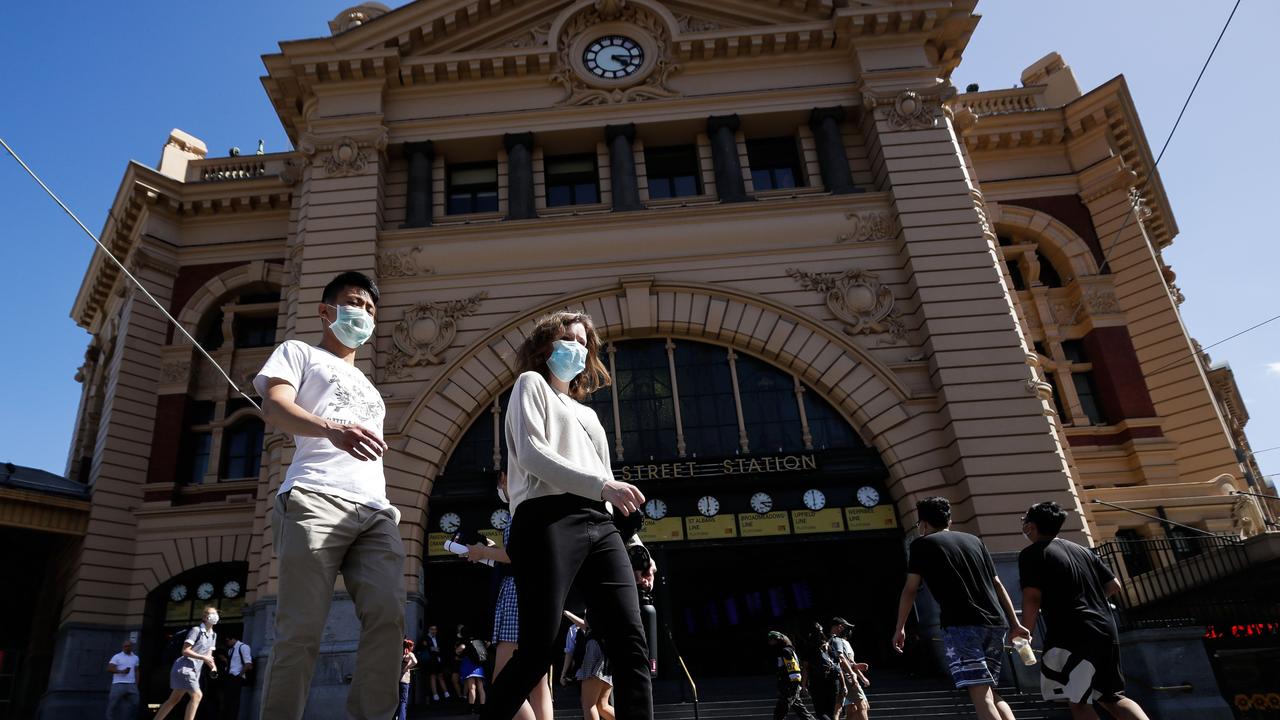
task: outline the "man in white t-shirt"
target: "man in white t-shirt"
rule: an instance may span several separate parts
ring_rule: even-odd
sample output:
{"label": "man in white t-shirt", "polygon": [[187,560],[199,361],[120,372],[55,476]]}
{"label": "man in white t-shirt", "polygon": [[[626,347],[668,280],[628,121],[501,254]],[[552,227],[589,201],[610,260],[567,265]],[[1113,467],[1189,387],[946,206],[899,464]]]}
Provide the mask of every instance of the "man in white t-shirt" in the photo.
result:
{"label": "man in white t-shirt", "polygon": [[279,571],[274,640],[263,685],[260,713],[262,720],[301,720],[337,575],[340,571],[361,622],[361,639],[346,706],[347,717],[356,720],[384,720],[397,710],[404,617],[404,550],[398,526],[401,513],[387,501],[382,459],[387,446],[382,438],[385,406],[377,390],[354,363],[356,350],[372,336],[379,297],[376,283],[360,272],[344,272],[326,286],[317,312],[326,326],[318,347],[290,339],[277,348],[254,380],[267,422],[293,436],[297,450],[275,501],[271,524]]}
{"label": "man in white t-shirt", "polygon": [[106,715],[107,720],[134,720],[137,716],[139,705],[139,692],[137,686],[137,671],[139,664],[139,658],[134,652],[132,640],[125,640],[122,645],[122,650],[109,659],[108,670],[112,676],[112,684],[108,700]]}

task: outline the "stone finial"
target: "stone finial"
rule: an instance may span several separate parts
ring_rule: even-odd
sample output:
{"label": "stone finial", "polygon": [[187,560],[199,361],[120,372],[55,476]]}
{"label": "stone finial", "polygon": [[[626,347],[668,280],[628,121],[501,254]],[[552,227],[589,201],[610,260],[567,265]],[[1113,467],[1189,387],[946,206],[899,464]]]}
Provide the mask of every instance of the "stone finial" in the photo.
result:
{"label": "stone finial", "polygon": [[1060,107],[1082,96],[1079,85],[1071,69],[1057,52],[1051,52],[1022,71],[1021,80],[1024,86],[1045,85],[1044,102],[1050,107]]}
{"label": "stone finial", "polygon": [[378,2],[365,2],[346,9],[335,16],[328,24],[332,34],[337,35],[364,24],[391,11],[390,8],[382,3]]}
{"label": "stone finial", "polygon": [[162,151],[162,156],[156,170],[164,175],[181,181],[185,179],[187,164],[192,160],[204,159],[207,154],[207,147],[204,142],[194,136],[175,128],[171,132]]}

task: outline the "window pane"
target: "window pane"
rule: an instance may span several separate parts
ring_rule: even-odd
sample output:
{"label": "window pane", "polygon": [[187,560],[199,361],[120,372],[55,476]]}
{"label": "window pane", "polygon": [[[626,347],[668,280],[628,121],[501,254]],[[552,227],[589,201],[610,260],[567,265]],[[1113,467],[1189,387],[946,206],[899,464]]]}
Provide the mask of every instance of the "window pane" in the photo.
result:
{"label": "window pane", "polygon": [[1092,425],[1109,424],[1098,402],[1096,389],[1090,372],[1072,373],[1073,382],[1083,410]]}
{"label": "window pane", "polygon": [[211,432],[194,433],[190,438],[191,446],[191,453],[185,469],[178,479],[181,483],[196,484],[202,483],[209,465],[212,437]]}
{"label": "window pane", "polygon": [[791,376],[755,358],[739,354],[736,363],[744,420],[751,453],[803,450],[802,436],[798,408],[794,392],[794,381]]}
{"label": "window pane", "polygon": [[861,438],[836,410],[818,395],[816,391],[807,387],[804,396],[805,411],[814,449],[818,450],[833,449],[861,448],[865,446]]}
{"label": "window pane", "polygon": [[795,177],[793,171],[789,168],[778,168],[773,171],[774,177],[774,186],[777,188],[791,188],[796,187]]}
{"label": "window pane", "polygon": [[680,393],[680,405],[687,452],[690,456],[707,457],[731,456],[739,450],[737,416],[734,402],[727,350],[722,347],[677,340],[675,352],[676,370]]}
{"label": "window pane", "polygon": [[674,406],[670,382],[670,373],[664,340],[647,340],[621,344],[614,358],[624,454],[625,460],[631,461],[671,459],[677,457]]}
{"label": "window pane", "polygon": [[1090,362],[1084,349],[1082,340],[1066,340],[1061,342],[1061,346],[1066,360],[1071,363],[1086,363]]}
{"label": "window pane", "polygon": [[753,169],[751,173],[754,187],[756,191],[774,189],[772,173],[768,170],[755,170]]}
{"label": "window pane", "polygon": [[251,418],[240,422],[224,431],[223,440],[223,461],[220,468],[220,477],[224,479],[237,479],[258,477],[261,458],[264,426],[261,420]]}
{"label": "window pane", "polygon": [[[499,440],[500,463],[505,463],[505,440],[502,435],[494,436],[494,418],[490,406],[486,406],[465,432],[453,450],[432,494],[450,495],[463,494],[487,494],[492,492],[500,466],[494,464],[495,436]],[[499,397],[500,414],[499,419],[500,429],[504,420],[511,393],[509,389]]]}
{"label": "window pane", "polygon": [[680,197],[695,196],[699,194],[699,188],[697,178],[692,175],[676,176],[672,181],[675,187],[674,195]]}
{"label": "window pane", "polygon": [[573,199],[572,188],[568,186],[558,185],[549,185],[547,188],[547,205],[550,207],[569,205],[573,204]]}
{"label": "window pane", "polygon": [[650,199],[661,199],[673,197],[673,188],[670,179],[663,177],[650,177],[648,187]]}
{"label": "window pane", "polygon": [[1053,288],[1062,287],[1062,281],[1061,277],[1053,263],[1037,249],[1035,253],[1040,266],[1039,279],[1045,286]]}
{"label": "window pane", "polygon": [[477,163],[450,167],[448,175],[447,214],[463,214],[479,212],[492,212],[497,210],[497,163]]}
{"label": "window pane", "polygon": [[235,347],[242,348],[269,347],[275,345],[276,321],[275,316],[243,316],[237,315],[232,323],[235,337]]}
{"label": "window pane", "polygon": [[594,179],[590,182],[586,183],[578,183],[574,188],[574,204],[589,204],[599,202],[598,189]]}
{"label": "window pane", "polygon": [[[645,166],[650,185],[650,198],[693,196],[698,195],[700,191],[697,178],[699,171],[696,146],[682,146],[649,148],[645,149]],[[658,195],[654,190],[654,186],[659,186]]]}
{"label": "window pane", "polygon": [[749,165],[752,173],[753,183],[756,190],[763,190],[795,187],[802,184],[803,175],[800,171],[800,161],[797,143],[794,137],[787,136],[774,138],[748,140],[747,144]]}
{"label": "window pane", "polygon": [[451,183],[453,187],[473,185],[493,184],[497,182],[497,169],[495,164],[485,164],[487,165],[463,166],[450,171]]}

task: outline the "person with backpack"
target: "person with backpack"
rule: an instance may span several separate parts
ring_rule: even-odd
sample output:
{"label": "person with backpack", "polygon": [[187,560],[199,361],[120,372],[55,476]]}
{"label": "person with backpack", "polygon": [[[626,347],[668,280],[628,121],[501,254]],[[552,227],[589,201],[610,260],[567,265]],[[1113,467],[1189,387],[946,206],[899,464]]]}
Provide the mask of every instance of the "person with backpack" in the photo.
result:
{"label": "person with backpack", "polygon": [[803,686],[803,675],[798,656],[790,639],[780,632],[770,631],[766,639],[775,658],[779,694],[774,711],[773,720],[783,720],[790,711],[802,720],[816,720],[805,704],[801,691]]}
{"label": "person with backpack", "polygon": [[580,701],[585,720],[614,720],[615,714],[610,702],[613,686],[612,678],[609,672],[608,661],[599,637],[593,632],[585,617],[578,617],[565,610],[564,615],[577,629],[572,649],[567,660],[565,673],[580,683]]}
{"label": "person with backpack", "polygon": [[463,683],[463,692],[468,704],[468,710],[473,713],[480,713],[485,704],[485,677],[484,664],[487,660],[487,652],[482,642],[475,639],[460,639],[455,646],[455,657],[458,664],[458,674]]}
{"label": "person with backpack", "polygon": [[238,720],[241,703],[242,689],[249,685],[253,666],[252,652],[250,646],[230,634],[224,636],[224,641],[227,652],[227,673],[223,681],[220,717],[224,720]]}
{"label": "person with backpack", "polygon": [[805,684],[813,701],[815,714],[822,720],[831,720],[835,717],[837,697],[837,686],[841,679],[839,663],[829,651],[829,638],[820,623],[815,622],[811,627],[804,649]]}
{"label": "person with backpack", "polygon": [[163,720],[184,697],[189,699],[183,720],[194,720],[203,695],[200,685],[201,670],[207,666],[212,673],[216,673],[216,664],[212,652],[216,645],[216,636],[213,629],[220,619],[217,607],[209,606],[204,609],[202,622],[189,630],[183,640],[181,653],[173,662],[170,674],[171,694],[157,711],[154,720]]}
{"label": "person with backpack", "polygon": [[869,704],[863,688],[871,684],[864,673],[870,667],[865,663],[856,662],[853,648],[846,636],[852,624],[840,617],[834,617],[829,624],[829,654],[838,662],[841,678],[838,688],[834,720],[839,720],[847,707],[849,717],[858,720],[868,720]]}

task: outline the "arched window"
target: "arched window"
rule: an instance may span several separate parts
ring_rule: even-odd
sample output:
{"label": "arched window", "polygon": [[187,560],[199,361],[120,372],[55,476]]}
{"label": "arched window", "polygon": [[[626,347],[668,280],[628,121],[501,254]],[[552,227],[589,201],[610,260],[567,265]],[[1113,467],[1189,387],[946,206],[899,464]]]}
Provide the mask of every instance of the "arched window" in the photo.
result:
{"label": "arched window", "polygon": [[736,364],[742,411],[749,447],[753,452],[794,451],[804,449],[794,378],[750,356],[737,355]]}
{"label": "arched window", "polygon": [[623,451],[626,458],[654,460],[672,456],[677,444],[677,438],[670,370],[664,342],[660,340],[645,340],[619,345],[615,357],[615,378]]}
{"label": "arched window", "polygon": [[683,427],[687,451],[690,456],[708,457],[731,456],[740,449],[737,424],[725,422],[735,411],[733,386],[725,347],[679,341],[674,349]]}
{"label": "arched window", "polygon": [[1049,288],[1058,288],[1062,287],[1063,283],[1062,277],[1051,260],[1047,257],[1038,249],[1035,249],[1035,256],[1039,265],[1039,282]]}
{"label": "arched window", "polygon": [[219,477],[225,479],[257,478],[259,474],[264,432],[263,422],[255,417],[249,417],[236,423],[224,431],[222,442],[222,460],[220,464]]}

